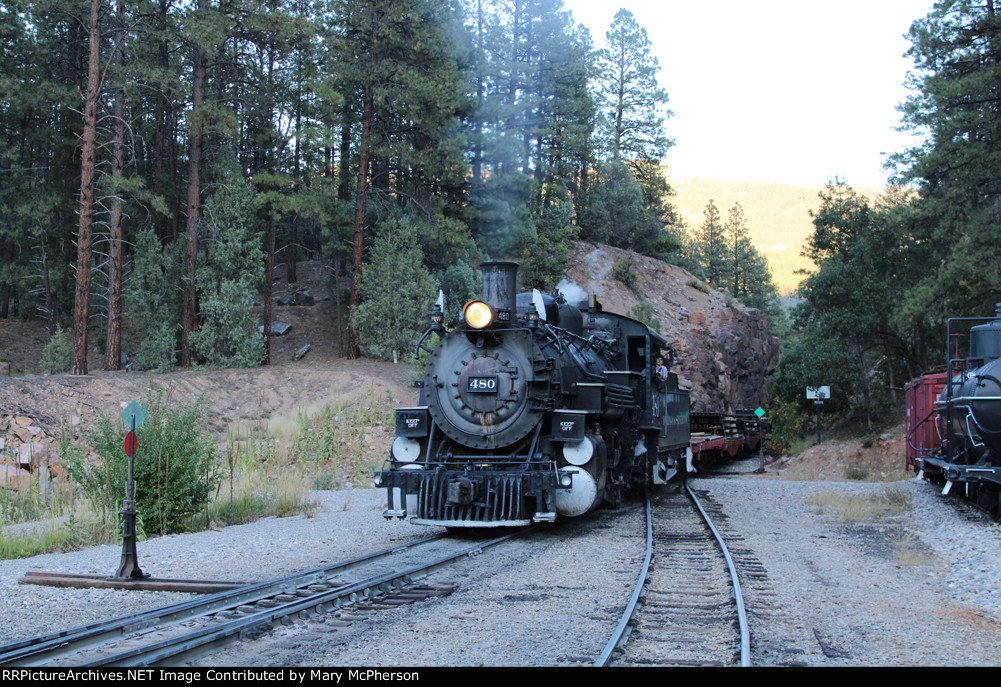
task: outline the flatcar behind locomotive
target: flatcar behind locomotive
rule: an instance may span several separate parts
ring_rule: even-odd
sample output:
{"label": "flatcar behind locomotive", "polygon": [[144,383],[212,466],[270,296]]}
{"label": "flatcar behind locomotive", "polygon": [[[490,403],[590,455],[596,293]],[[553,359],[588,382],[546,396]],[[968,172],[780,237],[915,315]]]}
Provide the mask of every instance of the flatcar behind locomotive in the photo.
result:
{"label": "flatcar behind locomotive", "polygon": [[[517,263],[493,262],[482,265],[483,299],[466,303],[456,329],[444,329],[441,298],[433,313],[431,326],[417,346],[431,353],[417,406],[396,409],[396,435],[387,464],[375,475],[376,486],[387,488],[387,517],[411,518],[414,523],[452,527],[516,526],[582,514],[603,503],[617,504],[626,491],[649,482],[664,483],[682,469],[689,457],[689,392],[679,388],[677,374],[670,370],[675,354],[662,337],[646,325],[625,316],[604,312],[594,296],[579,304],[569,304],[561,294],[516,293]],[[440,338],[433,351],[422,345],[433,332]]]}

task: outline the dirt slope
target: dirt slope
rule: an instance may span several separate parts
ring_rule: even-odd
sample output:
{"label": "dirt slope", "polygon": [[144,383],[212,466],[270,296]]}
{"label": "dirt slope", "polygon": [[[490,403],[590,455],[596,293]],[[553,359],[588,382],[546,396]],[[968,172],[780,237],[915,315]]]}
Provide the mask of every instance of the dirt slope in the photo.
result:
{"label": "dirt slope", "polygon": [[[123,403],[140,398],[152,383],[170,391],[179,400],[192,401],[204,394],[211,431],[221,432],[238,420],[263,421],[275,414],[293,414],[297,407],[307,407],[334,398],[349,404],[374,398],[390,406],[416,402],[416,390],[409,384],[410,366],[408,359],[397,365],[369,359],[350,361],[340,357],[341,333],[338,329],[334,303],[328,299],[323,269],[313,262],[299,265],[300,282],[290,288],[282,282],[276,283],[276,297],[301,289],[315,297],[314,305],[273,306],[273,320],[292,324],[286,335],[272,338],[272,365],[258,368],[226,370],[206,369],[177,370],[164,373],[103,371],[103,360],[98,350],[90,350],[89,362],[91,373],[86,376],[40,374],[39,362],[49,335],[41,321],[0,320],[0,356],[11,359],[11,376],[0,376],[0,416],[16,414],[35,418],[48,436],[57,436],[60,424],[81,425],[85,430],[92,427],[99,411],[117,416]],[[308,344],[311,350],[298,361],[293,360],[295,353]]]}

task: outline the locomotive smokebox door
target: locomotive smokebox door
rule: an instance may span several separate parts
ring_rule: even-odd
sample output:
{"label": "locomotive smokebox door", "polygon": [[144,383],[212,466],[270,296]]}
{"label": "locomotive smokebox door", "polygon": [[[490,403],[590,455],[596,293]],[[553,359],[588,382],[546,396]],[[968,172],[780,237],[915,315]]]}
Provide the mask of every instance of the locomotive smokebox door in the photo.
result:
{"label": "locomotive smokebox door", "polygon": [[587,413],[584,411],[566,410],[562,410],[554,413],[552,421],[552,435],[553,441],[562,442],[576,442],[584,439],[585,435],[585,420]]}
{"label": "locomotive smokebox door", "polygon": [[461,478],[448,482],[448,503],[455,505],[467,505],[473,502],[475,497],[476,487],[475,483],[471,480],[467,478]]}
{"label": "locomotive smokebox door", "polygon": [[414,438],[427,436],[429,431],[429,418],[428,409],[425,405],[418,407],[401,407],[396,409],[395,418],[396,422],[395,430],[398,437]]}

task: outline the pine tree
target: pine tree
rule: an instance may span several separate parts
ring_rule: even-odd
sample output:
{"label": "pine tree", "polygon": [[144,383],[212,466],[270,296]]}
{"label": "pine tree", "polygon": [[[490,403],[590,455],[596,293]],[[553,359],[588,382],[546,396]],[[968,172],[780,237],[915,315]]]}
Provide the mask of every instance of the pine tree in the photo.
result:
{"label": "pine tree", "polygon": [[[462,75],[459,70],[452,32],[459,29],[457,8],[450,4],[418,0],[405,1],[371,0],[361,4],[338,2],[336,33],[330,39],[342,72],[344,95],[356,99],[350,113],[361,115],[356,150],[351,291],[351,307],[356,310],[362,303],[361,279],[370,221],[368,214],[371,204],[385,208],[411,205],[426,214],[457,197],[465,167],[457,137],[459,107],[464,103]],[[352,329],[348,356],[360,356],[360,343]]]}
{"label": "pine tree", "polygon": [[102,84],[100,69],[100,0],[91,0],[88,24],[88,60],[87,83],[85,95],[83,141],[81,156],[82,171],[81,175],[79,225],[77,241],[76,284],[74,306],[74,334],[72,375],[86,375],[88,371],[87,357],[88,349],[88,322],[91,276],[94,201],[94,178],[96,159],[97,106]]}
{"label": "pine tree", "polygon": [[922,261],[923,274],[917,283],[905,293],[903,303],[908,318],[929,319],[939,324],[953,314],[978,312],[1001,297],[1001,245],[997,240],[997,228],[1001,221],[1001,93],[1001,21],[994,0],[938,2],[928,16],[913,23],[909,34],[912,45],[907,54],[915,60],[914,94],[902,107],[905,125],[915,133],[927,135],[927,142],[895,158],[903,180],[918,184],[921,198],[906,221],[914,240],[912,259]]}
{"label": "pine tree", "polygon": [[730,275],[729,252],[725,237],[724,226],[714,200],[710,199],[706,206],[703,221],[695,236],[699,248],[700,260],[707,282],[720,289],[725,289]]}
{"label": "pine tree", "polygon": [[[371,260],[364,268],[363,295],[362,304],[352,312],[352,326],[357,329],[360,347],[368,355],[388,360],[398,359],[413,352],[419,337],[426,327],[436,293],[433,281],[424,266],[417,234],[427,230],[414,217],[403,215],[380,224],[371,251]],[[406,299],[399,298],[401,293],[408,294]]]}
{"label": "pine tree", "polygon": [[750,293],[749,280],[750,262],[754,248],[751,242],[742,208],[738,203],[731,208],[724,229],[729,244],[730,256],[732,261],[730,294],[739,299]]}
{"label": "pine tree", "polygon": [[44,316],[51,334],[64,313],[72,312],[75,281],[73,262],[76,256],[75,235],[79,228],[80,145],[82,125],[80,95],[86,88],[84,66],[87,53],[86,6],[61,6],[23,0],[12,0],[0,14],[0,57],[4,66],[0,73],[0,89],[4,94],[0,115],[0,169],[0,288],[0,318],[16,315],[23,317]]}
{"label": "pine tree", "polygon": [[664,120],[672,114],[663,108],[668,101],[667,93],[658,85],[657,78],[660,68],[657,60],[651,53],[651,43],[646,32],[627,9],[619,9],[606,36],[606,47],[599,52],[598,66],[600,99],[604,142],[613,160],[625,159],[631,163],[644,162],[659,163],[673,142],[664,135]]}
{"label": "pine tree", "polygon": [[[196,280],[197,269],[196,260],[198,245],[198,229],[202,206],[201,189],[202,156],[205,121],[205,95],[207,76],[208,48],[201,33],[196,33],[191,40],[193,71],[192,76],[189,144],[187,198],[187,212],[185,236],[183,319],[181,337],[181,367],[190,367],[195,360],[191,340],[192,334],[197,331]],[[208,18],[208,0],[198,0],[195,23]]]}
{"label": "pine tree", "polygon": [[253,311],[251,296],[263,286],[265,274],[262,230],[257,215],[256,193],[251,185],[242,178],[234,157],[228,156],[216,163],[222,168],[216,175],[215,192],[205,203],[208,231],[204,248],[205,257],[198,269],[198,299],[203,322],[199,330],[191,334],[193,353],[207,364],[222,367],[250,367],[259,365],[264,355],[264,342],[258,331],[258,320]]}
{"label": "pine tree", "polygon": [[173,367],[177,361],[175,354],[178,348],[181,325],[182,294],[178,288],[182,272],[181,255],[184,246],[179,242],[163,246],[153,228],[149,227],[138,233],[132,260],[132,267],[124,289],[125,309],[129,319],[142,332],[138,342],[128,342],[133,368],[140,370],[152,369],[163,370]]}

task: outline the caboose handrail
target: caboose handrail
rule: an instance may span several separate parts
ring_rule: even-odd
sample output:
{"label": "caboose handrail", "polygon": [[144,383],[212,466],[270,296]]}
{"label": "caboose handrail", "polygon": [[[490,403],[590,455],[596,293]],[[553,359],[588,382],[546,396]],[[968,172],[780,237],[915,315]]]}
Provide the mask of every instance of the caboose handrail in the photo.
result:
{"label": "caboose handrail", "polygon": [[1001,396],[957,396],[941,401],[936,402],[936,404],[942,404],[951,403],[955,405],[964,406],[971,402],[982,401],[1001,401]]}
{"label": "caboose handrail", "polygon": [[911,441],[913,435],[921,425],[922,425],[938,412],[937,409],[933,409],[907,433],[907,438],[908,446],[913,450],[917,452],[929,451],[933,451],[934,449],[926,447],[915,447]]}

